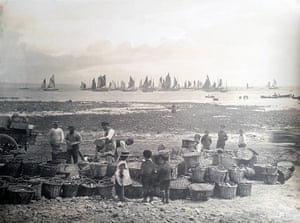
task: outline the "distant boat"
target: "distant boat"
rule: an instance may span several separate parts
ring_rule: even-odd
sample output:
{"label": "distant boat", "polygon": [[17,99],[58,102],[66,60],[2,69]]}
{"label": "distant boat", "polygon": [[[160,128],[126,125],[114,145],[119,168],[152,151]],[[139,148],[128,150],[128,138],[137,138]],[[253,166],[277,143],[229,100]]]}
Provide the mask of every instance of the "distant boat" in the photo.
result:
{"label": "distant boat", "polygon": [[56,91],[60,89],[56,88],[55,79],[54,74],[50,77],[48,86],[46,88],[46,79],[43,80],[41,88],[45,91]]}
{"label": "distant boat", "polygon": [[205,98],[215,98],[215,96],[211,95],[206,95]]}
{"label": "distant boat", "polygon": [[274,78],[272,84],[270,83],[272,82],[268,82],[267,86],[269,90],[270,89],[278,89],[277,82]]}
{"label": "distant boat", "polygon": [[87,83],[85,83],[81,81],[80,90],[89,90],[89,87],[88,89],[86,84]]}
{"label": "distant boat", "polygon": [[102,75],[101,77],[101,74],[98,78],[97,84],[95,88],[92,88],[93,91],[102,91],[100,92],[104,91],[108,91],[109,90],[106,86],[106,75]]}
{"label": "distant boat", "polygon": [[149,78],[148,80],[148,76],[146,76],[145,80],[142,86],[142,91],[145,92],[153,92],[154,90],[154,82],[152,82]]}
{"label": "distant boat", "polygon": [[128,84],[128,86],[129,87],[125,88],[125,82],[124,85],[123,91],[128,92],[137,91],[137,88],[135,87],[135,83],[134,79],[130,76]]}
{"label": "distant boat", "polygon": [[165,78],[165,79],[162,77],[160,77],[159,90],[160,91],[176,91],[180,90],[180,87],[178,83],[176,78],[174,76],[173,85],[172,84],[171,77],[169,73],[168,73]]}
{"label": "distant boat", "polygon": [[26,90],[30,89],[27,85],[26,83],[24,86],[25,87],[18,88],[22,90]]}
{"label": "distant boat", "polygon": [[109,85],[108,89],[111,90],[115,91],[113,90],[119,90],[117,87],[116,83],[114,82],[116,81],[111,81],[109,84]]}
{"label": "distant boat", "polygon": [[208,75],[207,75],[206,79],[202,87],[203,90],[206,91],[210,91],[212,86],[211,87],[211,83]]}

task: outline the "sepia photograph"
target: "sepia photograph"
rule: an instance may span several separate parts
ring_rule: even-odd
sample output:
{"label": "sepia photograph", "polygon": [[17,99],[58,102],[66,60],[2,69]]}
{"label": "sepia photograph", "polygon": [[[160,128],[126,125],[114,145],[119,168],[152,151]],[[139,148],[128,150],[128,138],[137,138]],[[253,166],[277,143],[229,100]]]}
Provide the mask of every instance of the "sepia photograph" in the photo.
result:
{"label": "sepia photograph", "polygon": [[149,223],[300,223],[300,0],[137,0],[0,0],[0,223],[25,222],[50,223],[54,222]]}

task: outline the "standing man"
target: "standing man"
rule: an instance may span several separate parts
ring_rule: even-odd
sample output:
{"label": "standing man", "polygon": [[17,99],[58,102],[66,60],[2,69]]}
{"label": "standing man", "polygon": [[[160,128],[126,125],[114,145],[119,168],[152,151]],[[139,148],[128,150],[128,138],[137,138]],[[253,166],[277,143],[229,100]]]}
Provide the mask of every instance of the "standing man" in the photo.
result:
{"label": "standing man", "polygon": [[104,131],[104,136],[98,139],[104,141],[104,147],[103,152],[104,150],[104,156],[106,157],[106,161],[110,164],[111,164],[115,161],[114,156],[115,158],[116,148],[115,142],[114,140],[115,130],[110,127],[108,122],[102,122],[101,125]]}
{"label": "standing man", "polygon": [[222,125],[221,124],[220,129],[218,133],[218,138],[216,148],[219,148],[224,149],[225,145],[226,140],[227,142],[228,137],[225,131],[224,132],[225,127],[226,126]]}
{"label": "standing man", "polygon": [[246,148],[247,144],[246,143],[246,139],[242,129],[240,129],[239,132],[239,136],[238,147],[241,148]]}
{"label": "standing man", "polygon": [[69,126],[68,128],[69,132],[66,136],[67,150],[67,163],[72,163],[72,157],[73,159],[73,163],[76,164],[78,163],[79,147],[80,142],[81,144],[82,138],[79,132],[75,131],[75,127],[73,126]]}
{"label": "standing man", "polygon": [[52,127],[49,133],[49,142],[51,146],[52,150],[52,160],[62,159],[65,158],[63,150],[61,147],[64,142],[64,133],[62,129],[58,127],[58,123],[56,120],[53,124],[53,129]]}
{"label": "standing man", "polygon": [[205,130],[205,133],[201,139],[201,143],[204,150],[210,150],[210,145],[212,144],[212,140],[210,135],[209,137],[209,131],[207,130]]}

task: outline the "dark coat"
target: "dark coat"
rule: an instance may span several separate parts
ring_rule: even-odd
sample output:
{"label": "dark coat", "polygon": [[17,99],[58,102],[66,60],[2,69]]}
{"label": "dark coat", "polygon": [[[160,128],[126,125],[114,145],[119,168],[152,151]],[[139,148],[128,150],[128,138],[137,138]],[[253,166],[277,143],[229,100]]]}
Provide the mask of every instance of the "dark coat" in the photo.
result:
{"label": "dark coat", "polygon": [[167,181],[171,180],[171,173],[172,169],[169,163],[167,161],[166,163],[159,165],[158,172],[158,178],[159,182]]}

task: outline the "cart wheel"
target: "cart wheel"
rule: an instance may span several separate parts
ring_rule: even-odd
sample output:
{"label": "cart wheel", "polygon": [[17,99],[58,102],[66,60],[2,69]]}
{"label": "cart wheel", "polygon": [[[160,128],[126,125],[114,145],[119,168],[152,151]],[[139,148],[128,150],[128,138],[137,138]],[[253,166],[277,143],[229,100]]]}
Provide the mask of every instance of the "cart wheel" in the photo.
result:
{"label": "cart wheel", "polygon": [[0,134],[0,153],[9,153],[10,150],[16,150],[18,149],[18,145],[14,138],[13,138],[8,135],[4,134]]}

